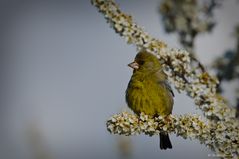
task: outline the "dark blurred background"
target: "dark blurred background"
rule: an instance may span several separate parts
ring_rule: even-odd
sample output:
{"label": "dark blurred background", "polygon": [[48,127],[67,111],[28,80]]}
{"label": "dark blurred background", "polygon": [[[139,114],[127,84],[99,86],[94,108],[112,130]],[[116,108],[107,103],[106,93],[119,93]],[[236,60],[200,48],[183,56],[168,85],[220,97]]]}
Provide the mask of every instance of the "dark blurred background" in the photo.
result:
{"label": "dark blurred background", "polygon": [[[8,0],[1,0],[0,5],[0,105],[0,159],[83,159],[130,158],[134,159],[157,158],[192,158],[197,159],[208,158],[208,154],[214,154],[198,141],[190,140],[185,140],[172,134],[171,138],[173,145],[173,150],[159,151],[158,136],[150,137],[141,135],[128,138],[124,138],[110,134],[106,129],[105,121],[112,115],[128,109],[124,97],[126,88],[132,72],[126,65],[133,60],[136,53],[135,48],[129,45],[110,28],[101,15],[91,4],[89,0],[22,0],[18,1]],[[203,64],[209,65],[215,57],[219,56],[226,50],[235,46],[235,40],[232,36],[234,26],[239,22],[238,10],[239,5],[237,0],[223,1],[223,7],[217,10],[215,14],[218,23],[214,30],[211,34],[205,34],[199,37],[196,42],[196,51]],[[124,11],[131,14],[139,25],[143,26],[151,35],[165,41],[172,47],[180,47],[176,36],[166,34],[160,24],[160,17],[157,10],[160,0],[145,1],[141,0],[123,0],[118,3]],[[192,101],[184,93],[180,94],[176,93],[173,114],[196,113],[201,113],[194,105]],[[225,83],[229,91],[235,89],[236,82]],[[229,100],[234,98],[234,94],[229,92],[224,94]]]}

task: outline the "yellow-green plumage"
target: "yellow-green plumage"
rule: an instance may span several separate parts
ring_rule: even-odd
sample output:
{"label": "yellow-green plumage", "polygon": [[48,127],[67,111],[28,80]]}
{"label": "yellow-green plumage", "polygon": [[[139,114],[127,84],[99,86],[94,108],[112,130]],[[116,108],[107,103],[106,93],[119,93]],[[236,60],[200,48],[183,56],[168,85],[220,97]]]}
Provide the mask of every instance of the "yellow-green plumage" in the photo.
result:
{"label": "yellow-green plumage", "polygon": [[[142,112],[151,116],[166,116],[172,113],[173,103],[173,95],[169,85],[168,86],[166,76],[162,70],[161,65],[157,58],[153,55],[145,51],[140,51],[136,56],[134,62],[128,65],[133,65],[134,71],[127,88],[126,93],[126,100],[129,107],[138,115]],[[169,139],[165,139],[169,141],[170,145],[166,146],[159,144],[162,149],[170,148],[171,143],[170,143]],[[167,134],[163,134],[162,133],[163,137],[168,137]]]}

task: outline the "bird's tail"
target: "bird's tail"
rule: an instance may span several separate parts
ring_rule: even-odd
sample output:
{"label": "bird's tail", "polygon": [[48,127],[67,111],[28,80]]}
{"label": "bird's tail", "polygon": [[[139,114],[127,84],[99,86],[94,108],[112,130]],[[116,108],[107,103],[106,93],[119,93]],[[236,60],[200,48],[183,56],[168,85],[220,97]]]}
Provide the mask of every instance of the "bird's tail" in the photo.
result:
{"label": "bird's tail", "polygon": [[172,149],[172,145],[169,137],[168,134],[162,133],[160,133],[160,149],[164,149],[165,150],[169,148],[170,149]]}

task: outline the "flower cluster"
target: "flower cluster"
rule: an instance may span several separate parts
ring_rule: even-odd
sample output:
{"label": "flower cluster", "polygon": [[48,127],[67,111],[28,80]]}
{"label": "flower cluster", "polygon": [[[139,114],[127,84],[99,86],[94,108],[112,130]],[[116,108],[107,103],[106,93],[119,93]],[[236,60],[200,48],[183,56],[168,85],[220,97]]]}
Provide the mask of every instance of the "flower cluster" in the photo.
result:
{"label": "flower cluster", "polygon": [[[196,116],[185,115],[180,117],[170,117],[170,122],[166,122],[162,118],[154,119],[150,118],[146,115],[141,115],[139,120],[137,116],[131,114],[125,113],[113,116],[107,123],[107,127],[110,132],[119,134],[130,135],[141,133],[144,133],[150,135],[155,135],[162,131],[172,132],[185,137],[193,137],[193,136],[212,148],[217,153],[221,153],[225,155],[229,153],[231,155],[235,154],[238,156],[239,152],[238,145],[238,133],[239,123],[235,116],[235,109],[228,107],[226,103],[216,94],[216,88],[218,81],[216,78],[208,74],[200,63],[195,59],[190,57],[189,52],[179,49],[174,49],[170,48],[163,42],[152,37],[136,24],[133,21],[132,17],[122,12],[113,0],[92,0],[92,4],[98,8],[100,12],[104,15],[108,23],[110,23],[113,29],[119,34],[126,39],[128,43],[136,45],[137,49],[143,49],[157,56],[164,68],[164,72],[168,75],[168,79],[175,87],[179,91],[186,91],[189,96],[194,99],[195,103],[204,113],[210,125],[210,127]],[[227,136],[226,135],[222,136],[216,131],[218,123],[225,128]],[[193,66],[191,61],[195,61]],[[221,145],[220,142],[226,143]]]}

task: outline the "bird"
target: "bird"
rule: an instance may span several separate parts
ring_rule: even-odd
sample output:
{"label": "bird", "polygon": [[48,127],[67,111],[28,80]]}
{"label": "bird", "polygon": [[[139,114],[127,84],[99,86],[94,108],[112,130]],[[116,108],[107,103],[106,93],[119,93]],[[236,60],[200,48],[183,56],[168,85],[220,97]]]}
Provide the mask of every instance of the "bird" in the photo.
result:
{"label": "bird", "polygon": [[[174,102],[173,98],[174,94],[167,80],[167,76],[162,69],[162,65],[156,56],[142,49],[136,56],[133,62],[127,65],[133,69],[133,73],[127,87],[125,96],[126,98],[126,102],[128,106],[136,115],[140,116],[141,113],[144,113],[150,116],[154,117],[161,116],[167,118],[172,112]],[[159,134],[160,138],[160,149],[166,150],[167,149],[172,149],[172,145],[169,136],[166,132],[162,132]]]}

